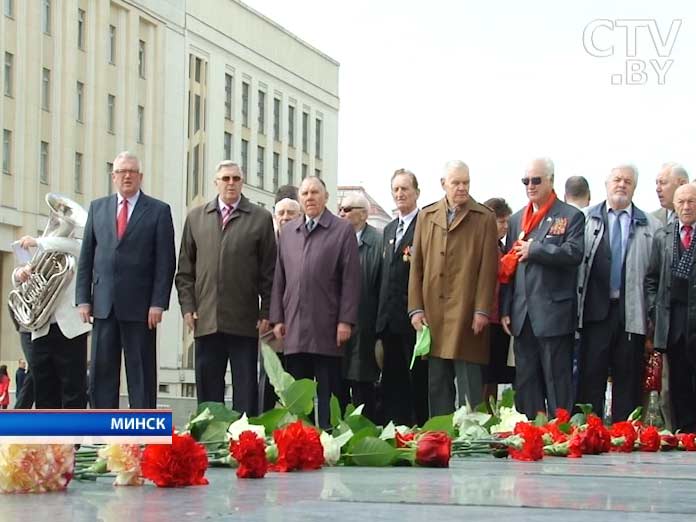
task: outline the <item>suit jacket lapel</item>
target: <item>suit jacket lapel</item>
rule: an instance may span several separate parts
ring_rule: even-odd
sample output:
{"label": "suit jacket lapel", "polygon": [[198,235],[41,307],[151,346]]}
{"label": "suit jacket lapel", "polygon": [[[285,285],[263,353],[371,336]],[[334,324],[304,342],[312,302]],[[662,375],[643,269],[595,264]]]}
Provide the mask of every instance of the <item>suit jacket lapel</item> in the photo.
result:
{"label": "suit jacket lapel", "polygon": [[542,241],[548,233],[556,217],[558,212],[557,205],[554,205],[549,211],[546,217],[542,220],[541,224],[537,227],[536,231],[533,232],[532,235],[537,241]]}
{"label": "suit jacket lapel", "polygon": [[144,194],[141,192],[137,202],[129,220],[127,225],[126,230],[122,239],[126,238],[131,230],[135,227],[137,223],[144,214],[149,206],[149,202],[146,198]]}
{"label": "suit jacket lapel", "polygon": [[108,199],[106,207],[107,207],[107,218],[109,225],[108,229],[112,235],[114,242],[118,242],[117,235],[117,205],[118,197],[119,196],[115,195]]}

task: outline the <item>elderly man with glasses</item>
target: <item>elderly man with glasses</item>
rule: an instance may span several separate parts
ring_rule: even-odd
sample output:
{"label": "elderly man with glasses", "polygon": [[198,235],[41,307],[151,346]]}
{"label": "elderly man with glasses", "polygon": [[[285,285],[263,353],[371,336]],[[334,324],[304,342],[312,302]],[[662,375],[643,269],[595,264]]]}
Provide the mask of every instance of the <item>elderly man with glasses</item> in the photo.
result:
{"label": "elderly man with glasses", "polygon": [[570,409],[573,403],[572,382],[572,353],[577,320],[577,271],[583,257],[584,245],[584,216],[578,209],[559,200],[553,188],[554,164],[549,158],[537,158],[530,163],[522,180],[529,201],[527,206],[512,216],[506,243],[507,254],[500,260],[499,279],[503,286],[501,323],[508,334],[515,337],[514,350],[516,369],[515,384],[517,409],[533,419],[539,411],[548,411],[552,416],[558,407]]}
{"label": "elderly man with glasses", "polygon": [[195,336],[195,365],[197,396],[199,403],[210,401],[224,402],[225,376],[229,359],[232,375],[233,409],[251,416],[257,414],[258,388],[257,374],[258,354],[258,335],[270,330],[268,321],[276,251],[276,244],[272,217],[269,212],[250,202],[242,193],[244,177],[241,167],[230,161],[223,161],[218,164],[214,181],[217,191],[216,197],[206,204],[193,209],[187,217],[182,235],[178,270],[175,280],[184,321]]}

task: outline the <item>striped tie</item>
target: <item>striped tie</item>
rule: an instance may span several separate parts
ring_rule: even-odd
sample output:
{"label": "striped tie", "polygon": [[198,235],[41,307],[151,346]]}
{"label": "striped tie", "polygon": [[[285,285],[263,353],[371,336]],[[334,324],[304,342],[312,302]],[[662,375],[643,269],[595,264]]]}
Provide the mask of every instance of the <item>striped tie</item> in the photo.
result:
{"label": "striped tie", "polygon": [[404,221],[400,219],[399,224],[396,231],[395,237],[394,248],[395,252],[397,251],[400,243],[403,238],[404,234]]}
{"label": "striped tie", "polygon": [[232,213],[232,207],[230,206],[224,206],[222,210],[222,229],[224,230],[231,217]]}

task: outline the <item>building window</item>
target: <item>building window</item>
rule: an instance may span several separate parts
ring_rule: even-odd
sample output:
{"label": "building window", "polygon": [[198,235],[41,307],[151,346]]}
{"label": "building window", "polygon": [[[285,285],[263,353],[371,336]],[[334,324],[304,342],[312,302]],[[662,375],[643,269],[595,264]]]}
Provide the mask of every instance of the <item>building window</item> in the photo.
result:
{"label": "building window", "polygon": [[272,178],[273,192],[277,191],[279,184],[280,154],[273,152],[273,173]]}
{"label": "building window", "polygon": [[145,78],[146,62],[146,42],[142,40],[139,40],[138,61],[138,66],[139,74],[140,78]]}
{"label": "building window", "polygon": [[265,104],[266,94],[262,91],[258,91],[258,133],[263,135],[265,132]]}
{"label": "building window", "polygon": [[114,133],[115,121],[115,96],[110,94],[109,93],[107,103],[107,129],[109,133]]}
{"label": "building window", "polygon": [[307,176],[308,168],[307,164],[305,164],[303,163],[301,168],[302,174],[302,179],[306,178]]}
{"label": "building window", "polygon": [[5,52],[4,79],[4,95],[11,97],[13,94],[13,53]]}
{"label": "building window", "polygon": [[194,80],[199,83],[201,82],[201,77],[202,61],[200,58],[196,57],[195,60]]}
{"label": "building window", "polygon": [[84,85],[81,81],[77,81],[76,86],[76,95],[77,93],[76,101],[76,118],[78,122],[82,123],[84,114],[83,115],[84,105]]}
{"label": "building window", "polygon": [[191,398],[196,396],[195,391],[196,391],[195,386],[195,384],[189,383],[183,383],[182,386],[182,397],[191,397]]}
{"label": "building window", "polygon": [[309,134],[308,123],[309,117],[308,113],[304,112],[302,114],[302,151],[306,153],[308,152],[308,140]]}
{"label": "building window", "polygon": [[200,129],[201,109],[201,99],[200,95],[196,94],[194,98],[194,133]]}
{"label": "building window", "polygon": [[10,174],[12,165],[12,131],[5,129],[3,131],[3,148],[2,169],[4,174]]}
{"label": "building window", "polygon": [[265,160],[265,151],[264,147],[258,146],[257,149],[257,169],[258,187],[262,189],[264,188],[264,182]]}
{"label": "building window", "polygon": [[322,119],[315,119],[315,157],[321,160],[322,154]]}
{"label": "building window", "polygon": [[144,143],[145,121],[145,110],[143,106],[138,106],[138,124],[137,143]]}
{"label": "building window", "polygon": [[224,131],[224,140],[223,144],[224,154],[224,159],[229,160],[232,156],[232,134]]}
{"label": "building window", "polygon": [[50,35],[51,33],[51,0],[42,0],[41,16],[42,28],[43,33]]}
{"label": "building window", "polygon": [[249,84],[243,81],[242,86],[242,126],[249,128]]}
{"label": "building window", "polygon": [[243,175],[246,175],[248,171],[247,166],[248,168],[248,146],[249,144],[247,140],[241,139],[241,163]]}
{"label": "building window", "polygon": [[9,17],[13,17],[14,13],[14,4],[13,0],[4,0],[4,12],[5,16]]}
{"label": "building window", "polygon": [[198,184],[199,176],[199,145],[195,145],[193,149],[193,156],[191,173],[189,191],[190,195],[190,199],[193,199],[198,194],[199,182]]}
{"label": "building window", "polygon": [[49,143],[42,141],[40,147],[40,182],[43,184],[49,184]]}
{"label": "building window", "polygon": [[82,153],[77,153],[76,151],[75,155],[75,159],[74,184],[74,188],[76,193],[82,193],[82,165],[83,157]]}
{"label": "building window", "polygon": [[50,111],[50,79],[51,73],[49,69],[43,67],[42,72],[41,99],[41,105],[43,110]]}
{"label": "building window", "polygon": [[295,144],[294,134],[295,126],[295,108],[289,105],[288,110],[288,145],[294,148]]}
{"label": "building window", "polygon": [[315,169],[314,173],[315,177],[320,178],[321,178],[321,170],[319,169]]}
{"label": "building window", "polygon": [[78,16],[77,39],[77,44],[78,48],[84,50],[85,23],[85,11],[81,9],[78,9]]}
{"label": "building window", "polygon": [[114,25],[110,25],[109,28],[108,54],[108,61],[111,65],[116,63],[115,59],[116,53],[116,33],[117,29]]}
{"label": "building window", "polygon": [[288,158],[287,171],[287,184],[289,185],[293,185],[294,177],[294,171],[295,169],[294,165],[294,161],[292,158]]}
{"label": "building window", "polygon": [[225,74],[225,118],[232,121],[232,106],[233,84],[233,77],[229,74]]}
{"label": "building window", "polygon": [[113,183],[112,179],[113,167],[113,163],[111,162],[106,162],[107,185],[108,189],[108,193],[109,195],[113,194]]}
{"label": "building window", "polygon": [[273,137],[275,141],[280,141],[280,126],[281,100],[277,98],[274,98],[273,127]]}

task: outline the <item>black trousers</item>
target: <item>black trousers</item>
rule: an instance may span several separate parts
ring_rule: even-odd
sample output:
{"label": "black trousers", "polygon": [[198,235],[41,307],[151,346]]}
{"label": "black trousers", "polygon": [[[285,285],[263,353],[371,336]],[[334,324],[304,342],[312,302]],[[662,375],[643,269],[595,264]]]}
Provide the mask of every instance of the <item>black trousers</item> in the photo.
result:
{"label": "black trousers", "polygon": [[86,382],[87,346],[87,333],[71,339],[65,337],[56,323],[50,325],[49,332],[44,336],[33,340],[28,359],[34,383],[35,404],[37,409],[54,409],[59,408],[82,409],[86,408],[87,401]]}
{"label": "black trousers", "polygon": [[696,430],[696,368],[687,356],[687,339],[688,310],[685,304],[672,302],[671,306],[670,321],[670,333],[667,348],[667,354],[669,365],[669,387],[672,404],[673,428],[685,432],[692,432]]}
{"label": "black trousers", "polygon": [[572,407],[572,366],[573,334],[550,337],[537,337],[532,330],[530,321],[527,316],[519,336],[514,339],[514,350],[516,367],[515,384],[517,409],[533,420],[539,411],[545,412],[548,404],[548,415],[554,415],[559,406],[570,411]]}
{"label": "black trousers", "polygon": [[429,417],[428,396],[428,362],[418,357],[415,362],[412,371],[409,367],[415,342],[415,331],[396,333],[387,329],[381,336],[384,352],[384,356],[381,380],[385,423],[391,420],[397,425],[421,425],[426,422]]}
{"label": "black trousers", "polygon": [[156,329],[149,329],[146,321],[118,321],[112,312],[107,319],[95,319],[92,334],[90,377],[90,404],[93,409],[117,409],[119,404],[120,371],[122,350],[125,361],[127,382],[130,409],[156,409],[157,385],[156,339]]}
{"label": "black trousers", "polygon": [[[30,367],[26,374],[21,388],[17,393],[14,409],[31,409],[34,404],[34,378]],[[25,360],[30,361],[33,347],[31,339],[31,333],[27,332],[19,332],[21,346]],[[57,394],[53,397],[54,405],[48,408],[52,409],[60,408],[60,396]],[[61,384],[56,379],[56,388]]]}
{"label": "black trousers", "polygon": [[258,404],[258,339],[254,337],[241,336],[222,333],[215,333],[196,338],[195,345],[195,367],[197,396],[199,404],[208,401],[224,403],[225,383],[225,376],[229,360],[232,377],[232,389],[233,393],[232,408],[239,413],[246,412],[248,416],[257,416]]}
{"label": "black trousers", "polygon": [[286,371],[296,379],[315,379],[317,383],[318,409],[318,415],[319,427],[326,430],[330,428],[330,408],[329,404],[331,395],[335,395],[340,401],[344,393],[343,383],[341,370],[342,358],[315,354],[302,353],[285,355]]}
{"label": "black trousers", "polygon": [[608,316],[605,320],[584,323],[581,335],[579,359],[578,392],[577,403],[592,403],[593,410],[599,417],[603,418],[607,377],[612,375],[612,422],[625,421],[632,411],[642,404],[642,384],[644,365],[644,336],[625,332],[625,316],[618,301],[610,304]]}

